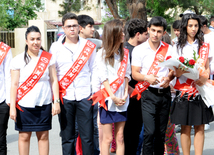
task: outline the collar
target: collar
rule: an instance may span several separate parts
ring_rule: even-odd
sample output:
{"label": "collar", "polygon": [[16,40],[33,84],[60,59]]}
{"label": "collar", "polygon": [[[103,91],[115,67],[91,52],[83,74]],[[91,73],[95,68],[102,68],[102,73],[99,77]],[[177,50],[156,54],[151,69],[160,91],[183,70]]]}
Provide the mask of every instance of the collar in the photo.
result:
{"label": "collar", "polygon": [[[62,44],[66,43],[65,42],[66,36],[64,33],[63,36],[62,34],[58,40],[58,42],[60,42]],[[78,42],[83,39],[83,37],[82,39],[79,35],[78,37]]]}
{"label": "collar", "polygon": [[209,28],[214,29],[214,27],[213,26],[209,26]]}
{"label": "collar", "polygon": [[131,45],[128,41],[124,43],[125,46],[129,45],[133,47],[136,47],[132,45]]}
{"label": "collar", "polygon": [[[149,43],[149,39],[147,39],[147,41],[145,43],[147,49],[151,49],[152,50]],[[162,42],[161,40],[160,43],[160,44],[156,51],[157,52],[161,46],[165,46]]]}

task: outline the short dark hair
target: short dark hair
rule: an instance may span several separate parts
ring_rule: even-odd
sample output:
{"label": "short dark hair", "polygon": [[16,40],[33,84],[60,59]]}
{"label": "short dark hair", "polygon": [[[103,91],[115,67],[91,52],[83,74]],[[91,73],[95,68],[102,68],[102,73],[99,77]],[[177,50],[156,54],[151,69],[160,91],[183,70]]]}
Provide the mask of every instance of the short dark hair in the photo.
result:
{"label": "short dark hair", "polygon": [[130,38],[133,38],[136,34],[138,31],[141,35],[142,33],[147,31],[147,25],[146,21],[142,20],[143,19],[133,18],[135,19],[131,19],[128,24],[127,28],[127,32],[128,32]]}
{"label": "short dark hair", "polygon": [[182,20],[178,20],[174,21],[172,26],[174,30],[175,29],[180,29],[181,21]]}
{"label": "short dark hair", "polygon": [[151,25],[158,26],[162,26],[164,30],[165,31],[167,27],[167,23],[165,19],[166,18],[164,18],[160,16],[155,16],[157,17],[153,17],[150,21],[148,26],[150,29]]}
{"label": "short dark hair", "polygon": [[202,25],[206,25],[207,27],[208,22],[207,18],[205,16],[199,15],[199,18],[202,24]]}
{"label": "short dark hair", "polygon": [[85,15],[79,15],[78,18],[78,23],[81,27],[85,28],[88,24],[93,25],[94,25],[94,21],[93,18],[89,17],[91,16]]}
{"label": "short dark hair", "polygon": [[213,20],[214,22],[214,16],[211,16],[211,17],[209,20],[210,25]]}
{"label": "short dark hair", "polygon": [[72,13],[67,13],[63,16],[62,21],[62,25],[64,26],[65,21],[69,19],[74,19],[78,21],[78,18],[76,14]]}

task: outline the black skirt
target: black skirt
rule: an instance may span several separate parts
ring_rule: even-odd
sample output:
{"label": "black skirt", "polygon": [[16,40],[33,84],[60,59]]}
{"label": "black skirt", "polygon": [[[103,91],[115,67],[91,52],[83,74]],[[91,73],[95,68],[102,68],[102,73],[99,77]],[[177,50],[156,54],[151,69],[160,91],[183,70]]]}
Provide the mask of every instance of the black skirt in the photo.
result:
{"label": "black skirt", "polygon": [[24,112],[17,110],[17,117],[15,125],[15,130],[20,131],[28,132],[37,131],[46,131],[51,129],[52,116],[51,114],[52,104],[47,104],[49,105],[44,105],[41,107],[37,106],[34,108],[28,108],[20,106],[21,108]]}
{"label": "black skirt", "polygon": [[213,121],[214,119],[212,108],[213,107],[210,107],[208,108],[202,99],[200,95],[199,95],[193,99],[193,97],[190,97],[189,101],[188,98],[188,94],[184,94],[181,98],[180,95],[176,96],[172,104],[170,112],[171,115],[170,116],[171,122],[175,124],[188,125],[195,125],[208,124],[208,123]]}

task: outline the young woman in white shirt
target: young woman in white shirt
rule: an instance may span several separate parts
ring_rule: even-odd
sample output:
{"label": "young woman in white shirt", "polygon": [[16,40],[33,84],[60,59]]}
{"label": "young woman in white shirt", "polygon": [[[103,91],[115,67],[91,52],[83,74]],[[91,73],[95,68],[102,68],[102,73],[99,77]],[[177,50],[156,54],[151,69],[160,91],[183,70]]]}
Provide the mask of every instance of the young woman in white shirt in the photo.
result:
{"label": "young woman in white shirt", "polygon": [[[184,155],[190,155],[191,139],[190,135],[191,131],[191,127],[194,126],[195,135],[194,140],[195,155],[203,155],[204,135],[204,124],[208,124],[210,122],[214,120],[212,111],[211,107],[208,108],[203,101],[199,93],[194,98],[192,95],[188,101],[188,93],[184,94],[181,98],[181,92],[176,94],[177,96],[172,104],[171,113],[171,122],[177,124],[181,124],[181,144]],[[193,56],[194,51],[196,51],[198,57],[199,50],[203,43],[203,35],[201,31],[201,23],[198,16],[195,14],[185,14],[182,18],[180,30],[180,36],[178,39],[178,43],[173,46],[173,53],[177,59],[180,55],[190,60]],[[194,81],[195,85],[203,86],[208,79],[210,70],[209,67],[209,59],[207,61],[205,65],[205,69],[207,73],[207,76],[199,76],[198,80]],[[188,79],[181,74],[188,72],[181,68],[175,68],[175,75],[179,81],[183,80],[184,81]],[[212,58],[211,52],[210,50],[208,58],[211,58]]]}
{"label": "young woman in white shirt", "polygon": [[[32,74],[36,66],[41,54],[43,50],[41,46],[41,34],[37,26],[32,26],[27,29],[25,35],[26,39],[26,43],[25,52],[21,53],[11,60],[11,93],[10,118],[15,121],[15,128],[19,133],[19,141],[18,139],[19,147],[19,155],[29,155],[30,139],[32,132],[35,131],[37,136],[38,142],[39,154],[48,155],[49,153],[49,131],[51,128],[52,115],[60,114],[59,94],[59,90],[57,77],[55,67],[55,65],[51,59],[47,67],[42,76],[32,89],[17,103],[23,111],[16,109],[17,94],[17,90],[20,85],[26,81],[28,77]],[[52,97],[51,88],[52,88],[53,95],[55,100],[54,100],[53,108],[51,104],[52,102]]]}
{"label": "young woman in white shirt", "polygon": [[120,86],[118,90],[113,94],[112,89],[111,91],[110,85],[113,81],[117,79],[118,77],[117,73],[119,68],[120,68],[121,62],[124,58],[124,53],[123,44],[124,38],[123,27],[123,23],[119,19],[115,19],[108,22],[104,25],[104,29],[102,38],[103,38],[103,49],[99,49],[103,52],[100,55],[100,60],[98,65],[98,69],[99,77],[102,83],[102,87],[100,88],[105,88],[109,95],[110,96],[104,100],[107,106],[107,111],[101,107],[99,111],[101,125],[102,123],[103,138],[101,146],[101,155],[109,155],[109,150],[110,144],[112,140],[112,123],[114,123],[115,130],[116,148],[116,155],[124,155],[124,149],[123,132],[125,124],[128,104],[129,104],[128,91],[128,82],[130,79],[130,75],[131,71],[129,59],[128,58],[128,62],[125,74],[125,78],[123,82]]}

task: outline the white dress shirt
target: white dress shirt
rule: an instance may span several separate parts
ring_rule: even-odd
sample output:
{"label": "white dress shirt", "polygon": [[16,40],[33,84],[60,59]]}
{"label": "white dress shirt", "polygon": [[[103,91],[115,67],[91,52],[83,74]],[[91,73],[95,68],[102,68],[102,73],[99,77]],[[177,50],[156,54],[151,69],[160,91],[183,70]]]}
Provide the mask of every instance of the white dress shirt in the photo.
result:
{"label": "white dress shirt", "polygon": [[9,83],[11,83],[10,79],[11,81],[10,72],[10,65],[12,58],[12,54],[11,49],[10,49],[7,54],[0,66],[0,88],[1,86],[0,91],[0,103],[2,103],[6,98],[6,103],[10,103],[10,88],[11,84]]}
{"label": "white dress shirt", "polygon": [[[132,56],[132,64],[130,65],[134,66],[141,67],[140,72],[142,74],[146,75],[148,72],[153,62],[154,62],[155,56],[157,52],[161,46],[165,46],[161,41],[160,44],[157,50],[156,51],[152,50],[149,44],[149,38],[147,41],[137,46],[133,49]],[[169,69],[164,67],[161,67],[157,74],[159,80],[161,80],[162,77],[167,77],[169,72]],[[170,56],[172,53],[172,47],[170,44],[166,55],[165,58],[168,56]],[[150,87],[159,88],[163,88],[159,86],[162,83],[160,83],[156,85],[150,85]]]}
{"label": "white dress shirt", "polygon": [[214,32],[214,27],[210,26],[209,25],[209,29],[213,32]]}
{"label": "white dress shirt", "polygon": [[[207,34],[204,34],[204,41],[205,43],[209,43],[210,47],[209,53],[212,55],[214,55],[214,32],[211,32]],[[211,75],[214,74],[214,60],[212,56],[210,59],[209,57],[210,66],[209,64],[210,68],[210,73]],[[214,78],[212,77],[214,76],[210,76],[210,79]]]}
{"label": "white dress shirt", "polygon": [[[70,68],[77,59],[85,45],[87,41],[87,40],[80,37],[79,36],[79,40],[75,47],[75,50],[71,50],[62,43],[64,43],[64,39],[62,38],[52,44],[50,50],[50,54],[52,52],[55,63],[57,72],[58,80],[60,81]],[[94,50],[89,59],[86,63],[85,65],[77,76],[71,84],[66,90],[66,94],[63,98],[67,99],[68,100],[75,100],[79,101],[90,96],[91,94],[91,76],[93,73],[96,67],[94,62],[96,55],[96,51]]]}
{"label": "white dress shirt", "polygon": [[[120,59],[120,55],[115,54],[114,57],[114,67],[113,67],[110,65],[105,63],[104,57],[102,53],[103,51],[104,53],[104,49],[103,48],[98,51],[98,54],[99,52],[97,59],[101,60],[97,62],[97,76],[98,74],[101,82],[102,83],[108,79],[109,84],[111,83],[118,78],[118,77],[117,73],[119,69],[121,64]],[[129,95],[126,100],[126,103],[122,106],[116,106],[115,104],[110,97],[106,98],[106,101],[108,101],[108,111],[114,111],[121,112],[126,111],[129,104]],[[125,88],[125,78],[124,81],[119,88],[115,93],[114,95],[117,97],[121,98],[124,96]],[[131,79],[130,75],[131,73],[131,68],[129,58],[128,61],[125,77],[127,77],[130,81]],[[102,84],[101,89],[105,87]]]}
{"label": "white dress shirt", "polygon": [[[52,95],[50,83],[49,71],[48,67],[54,64],[52,57],[44,73],[40,79],[32,89],[18,102],[18,104],[24,107],[34,108],[36,106],[41,106],[49,104],[52,102]],[[18,55],[12,59],[10,69],[13,70],[19,70],[20,72],[19,82],[19,86],[24,82],[26,81],[28,77],[32,74],[33,71],[36,66],[40,56],[42,52],[42,50],[40,50],[38,56],[38,60],[36,61],[35,61],[31,59],[27,65],[26,64],[24,60],[24,52]]]}

